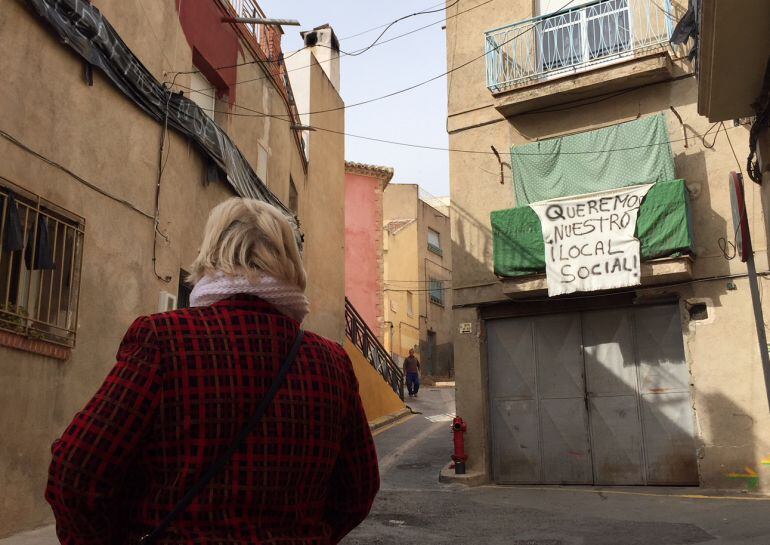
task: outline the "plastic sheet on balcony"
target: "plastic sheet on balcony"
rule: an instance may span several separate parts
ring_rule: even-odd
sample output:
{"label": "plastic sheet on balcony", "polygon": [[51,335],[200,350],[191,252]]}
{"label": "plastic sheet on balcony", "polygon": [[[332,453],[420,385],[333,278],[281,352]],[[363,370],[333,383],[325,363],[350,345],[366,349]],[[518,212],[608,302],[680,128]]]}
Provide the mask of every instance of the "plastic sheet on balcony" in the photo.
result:
{"label": "plastic sheet on balcony", "polygon": [[[647,260],[693,253],[694,245],[691,226],[689,194],[683,179],[657,183],[650,189],[640,208],[635,236],[641,241],[641,260]],[[510,209],[492,212],[491,219],[493,238],[494,270],[498,276],[509,277],[537,274],[545,272],[545,251],[540,222],[537,215],[528,204]]]}
{"label": "plastic sheet on balcony", "polygon": [[664,114],[657,114],[652,116],[592,131],[516,146],[511,149],[513,178],[517,205],[522,205],[554,198],[584,194],[633,185],[675,179],[673,158]]}

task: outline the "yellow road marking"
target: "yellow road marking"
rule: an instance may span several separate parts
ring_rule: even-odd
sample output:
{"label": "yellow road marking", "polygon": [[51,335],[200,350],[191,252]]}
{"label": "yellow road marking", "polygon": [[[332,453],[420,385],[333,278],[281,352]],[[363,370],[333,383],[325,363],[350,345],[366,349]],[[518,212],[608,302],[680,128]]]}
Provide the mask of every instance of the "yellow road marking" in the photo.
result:
{"label": "yellow road marking", "polygon": [[603,489],[599,490],[595,489],[568,488],[562,487],[535,487],[513,486],[516,488],[528,490],[561,491],[577,492],[599,494],[607,494],[641,496],[678,498],[691,499],[727,500],[748,501],[770,501],[770,497],[752,496],[712,496],[700,494],[670,494],[643,492],[637,492]]}
{"label": "yellow road marking", "polygon": [[382,427],[372,433],[373,437],[378,435],[383,432],[388,430],[405,422],[417,415],[414,414],[410,414],[404,417],[403,417],[392,423]]}

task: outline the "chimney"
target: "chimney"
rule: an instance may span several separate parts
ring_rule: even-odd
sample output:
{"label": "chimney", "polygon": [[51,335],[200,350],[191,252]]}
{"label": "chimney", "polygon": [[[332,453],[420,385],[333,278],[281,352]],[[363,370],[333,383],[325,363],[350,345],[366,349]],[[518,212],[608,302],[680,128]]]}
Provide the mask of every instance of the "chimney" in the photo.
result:
{"label": "chimney", "polygon": [[310,31],[301,32],[305,47],[310,48],[329,79],[339,94],[340,90],[340,77],[339,42],[333,30],[330,25],[326,24],[315,28]]}

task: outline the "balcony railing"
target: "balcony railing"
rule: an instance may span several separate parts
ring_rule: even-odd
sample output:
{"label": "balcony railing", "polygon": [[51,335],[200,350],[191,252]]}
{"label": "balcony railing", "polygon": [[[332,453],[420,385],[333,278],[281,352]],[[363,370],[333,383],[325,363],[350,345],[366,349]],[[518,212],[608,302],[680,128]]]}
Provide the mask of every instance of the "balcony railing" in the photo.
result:
{"label": "balcony railing", "polygon": [[496,92],[582,71],[632,58],[639,53],[666,46],[676,21],[670,0],[602,0],[593,3],[522,21],[486,32],[487,87]]}
{"label": "balcony railing", "polygon": [[395,393],[403,400],[404,373],[396,364],[349,300],[346,297],[345,304],[346,335],[361,351],[370,363],[381,375]]}
{"label": "balcony railing", "polygon": [[[229,0],[229,2],[239,17],[258,18],[258,17],[265,18],[266,16],[255,0]],[[263,31],[263,25],[257,24],[243,24],[247,29],[256,39],[258,43],[261,43],[261,38]]]}

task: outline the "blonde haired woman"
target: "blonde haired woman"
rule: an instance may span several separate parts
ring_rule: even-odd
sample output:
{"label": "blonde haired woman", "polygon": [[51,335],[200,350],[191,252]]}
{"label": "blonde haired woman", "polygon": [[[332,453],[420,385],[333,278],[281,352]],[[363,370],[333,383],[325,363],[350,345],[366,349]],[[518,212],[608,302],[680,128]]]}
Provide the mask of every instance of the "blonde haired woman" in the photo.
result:
{"label": "blonde haired woman", "polygon": [[310,307],[304,294],[306,278],[292,228],[278,209],[256,200],[233,198],[217,206],[209,216],[200,252],[192,267],[191,308],[138,318],[128,330],[119,349],[117,363],[100,389],[55,443],[46,496],[56,516],[58,535],[62,544],[168,543],[265,544],[323,545],[337,543],[368,514],[379,484],[376,454],[349,359],[339,345],[299,328]]}

